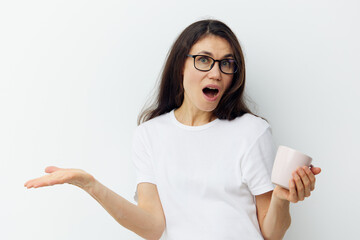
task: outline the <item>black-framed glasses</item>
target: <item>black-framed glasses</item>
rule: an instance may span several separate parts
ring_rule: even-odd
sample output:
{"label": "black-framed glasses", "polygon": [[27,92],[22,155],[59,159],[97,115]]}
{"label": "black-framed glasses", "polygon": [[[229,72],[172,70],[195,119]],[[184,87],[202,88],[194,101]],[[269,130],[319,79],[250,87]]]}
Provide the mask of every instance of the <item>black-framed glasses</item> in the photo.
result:
{"label": "black-framed glasses", "polygon": [[192,57],[194,60],[194,66],[197,70],[206,72],[211,70],[215,64],[215,62],[219,62],[219,67],[221,72],[225,74],[233,74],[237,72],[238,68],[236,61],[233,59],[228,59],[216,60],[209,56],[205,55],[192,55],[188,54],[187,57]]}

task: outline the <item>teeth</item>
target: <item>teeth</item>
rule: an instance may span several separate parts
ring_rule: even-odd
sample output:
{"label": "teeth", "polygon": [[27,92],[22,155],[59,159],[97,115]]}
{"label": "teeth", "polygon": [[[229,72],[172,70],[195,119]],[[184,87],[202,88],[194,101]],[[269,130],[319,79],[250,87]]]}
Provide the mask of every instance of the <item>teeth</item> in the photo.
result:
{"label": "teeth", "polygon": [[215,90],[217,88],[207,87],[210,89]]}

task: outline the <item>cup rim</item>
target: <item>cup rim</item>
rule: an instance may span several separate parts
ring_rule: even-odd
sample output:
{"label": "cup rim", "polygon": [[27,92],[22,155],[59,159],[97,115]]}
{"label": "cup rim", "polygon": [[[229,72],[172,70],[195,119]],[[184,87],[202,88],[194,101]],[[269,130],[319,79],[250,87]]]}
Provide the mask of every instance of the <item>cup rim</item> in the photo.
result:
{"label": "cup rim", "polygon": [[305,156],[311,159],[313,158],[308,155],[293,148],[283,145],[279,145],[279,149],[280,147],[285,148],[292,151]]}

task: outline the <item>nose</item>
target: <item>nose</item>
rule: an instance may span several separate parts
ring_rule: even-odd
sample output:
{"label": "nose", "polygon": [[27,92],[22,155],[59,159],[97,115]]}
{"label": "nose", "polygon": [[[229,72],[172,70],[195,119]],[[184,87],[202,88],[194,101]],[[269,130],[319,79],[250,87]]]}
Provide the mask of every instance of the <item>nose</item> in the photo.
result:
{"label": "nose", "polygon": [[209,71],[208,75],[210,79],[219,80],[221,80],[221,73],[219,64],[220,64],[219,62],[215,62],[213,68]]}

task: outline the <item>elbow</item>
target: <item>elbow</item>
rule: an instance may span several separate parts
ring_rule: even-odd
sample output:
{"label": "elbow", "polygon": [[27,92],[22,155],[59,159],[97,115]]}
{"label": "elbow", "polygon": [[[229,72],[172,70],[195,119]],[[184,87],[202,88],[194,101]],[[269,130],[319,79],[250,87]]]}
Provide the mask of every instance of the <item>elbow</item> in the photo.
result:
{"label": "elbow", "polygon": [[291,217],[289,217],[289,219],[287,229],[289,229],[291,225]]}
{"label": "elbow", "polygon": [[285,231],[285,232],[290,228],[291,224],[291,217],[289,214],[288,220],[286,222],[285,227],[284,225]]}
{"label": "elbow", "polygon": [[159,240],[162,236],[165,229],[163,229],[165,228],[161,229],[158,231],[157,232],[154,238],[152,239],[155,240]]}
{"label": "elbow", "polygon": [[163,225],[161,225],[156,228],[156,230],[152,231],[150,235],[151,236],[149,236],[144,239],[151,240],[159,240],[162,236],[165,229],[165,224]]}
{"label": "elbow", "polygon": [[154,233],[149,237],[144,239],[149,240],[159,240],[161,237],[163,233],[164,232],[156,232],[158,233]]}
{"label": "elbow", "polygon": [[287,219],[289,220],[283,222],[282,226],[279,226],[275,231],[275,229],[269,232],[269,231],[265,233],[266,232],[262,232],[262,233],[264,240],[282,240],[284,237],[287,231],[290,227],[291,223],[291,218]]}
{"label": "elbow", "polygon": [[165,230],[165,223],[163,224],[161,224],[161,227],[160,225],[157,233],[158,234],[156,240],[157,238],[157,240],[161,238]]}

